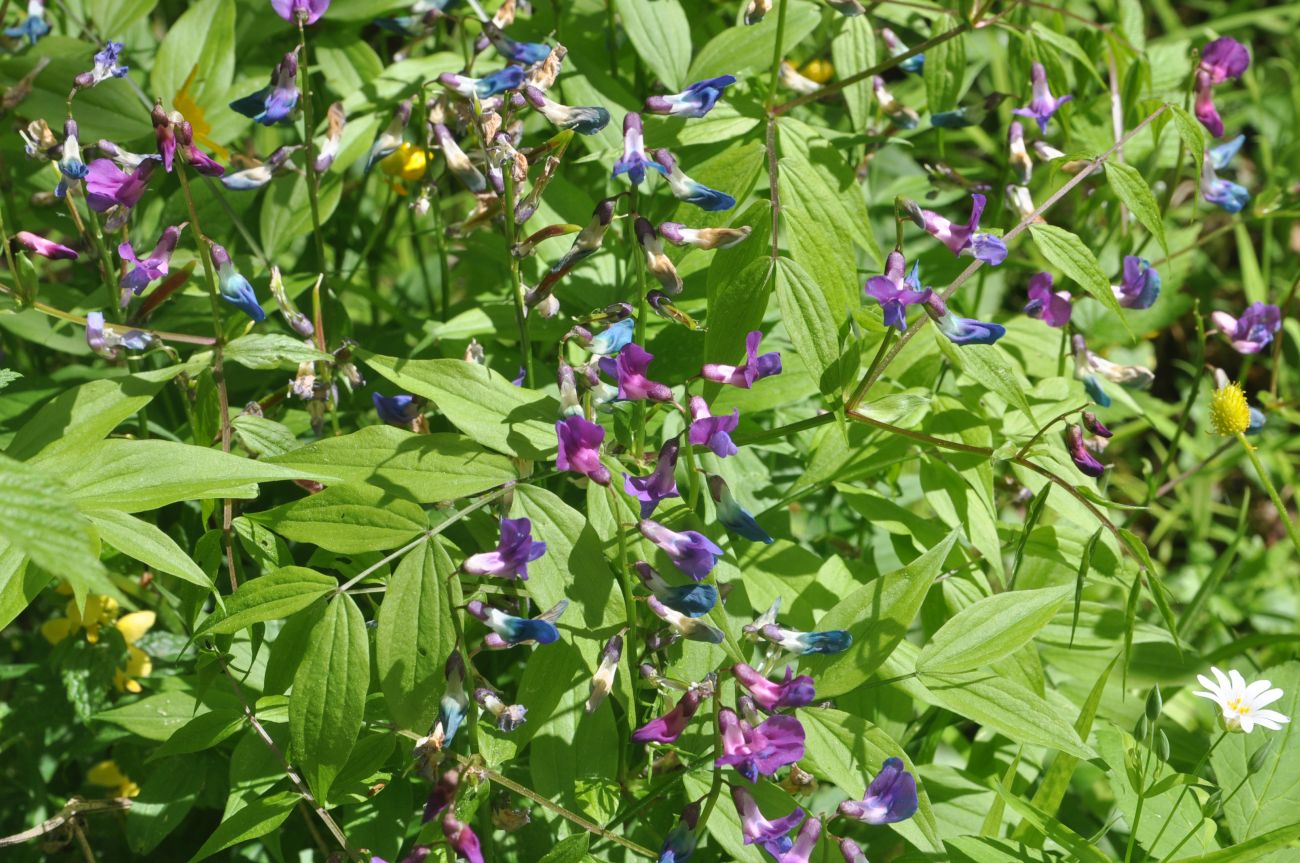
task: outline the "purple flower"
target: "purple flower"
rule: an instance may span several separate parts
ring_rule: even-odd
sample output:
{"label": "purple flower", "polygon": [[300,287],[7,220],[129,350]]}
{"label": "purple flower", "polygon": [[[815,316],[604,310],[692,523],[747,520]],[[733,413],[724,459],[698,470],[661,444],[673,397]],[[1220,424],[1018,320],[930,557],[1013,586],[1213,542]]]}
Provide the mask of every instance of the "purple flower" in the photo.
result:
{"label": "purple flower", "polygon": [[228,253],[222,246],[212,242],[211,247],[212,262],[216,266],[220,292],[223,299],[240,309],[256,322],[264,321],[265,316],[253,288],[246,278],[236,271]]}
{"label": "purple flower", "polygon": [[696,844],[696,827],[701,808],[697,801],[684,807],[677,824],[666,835],[661,847],[658,863],[685,863],[693,854]]}
{"label": "purple flower", "polygon": [[919,807],[915,777],[905,769],[904,763],[900,758],[892,757],[885,760],[880,771],[870,784],[862,801],[846,801],[840,804],[838,811],[840,815],[870,824],[877,825],[900,822],[913,816]]}
{"label": "purple flower", "polygon": [[672,401],[672,392],[668,386],[648,379],[646,375],[649,363],[655,358],[635,343],[630,343],[619,352],[616,358],[600,357],[599,364],[601,371],[609,377],[614,378],[618,386],[618,399],[633,401],[648,399],[652,401]]}
{"label": "purple flower", "polygon": [[719,766],[734,766],[741,775],[754,782],[760,774],[771,775],[781,767],[798,761],[804,754],[804,728],[794,716],[786,715],[773,716],[753,727],[728,707],[720,711],[719,719],[723,744],[723,754],[714,762]]}
{"label": "purple flower", "polygon": [[809,863],[821,834],[823,826],[821,821],[817,818],[809,818],[804,823],[790,851],[781,857],[780,863]]}
{"label": "purple flower", "polygon": [[610,113],[602,107],[573,107],[564,105],[549,99],[536,87],[529,85],[524,88],[523,93],[527,103],[540,113],[551,123],[561,129],[571,129],[583,135],[592,135],[599,132],[609,124]]}
{"label": "purple flower", "polygon": [[1093,412],[1086,411],[1082,413],[1082,421],[1084,426],[1091,434],[1105,438],[1111,438],[1113,434],[1099,419]]}
{"label": "purple flower", "polygon": [[101,158],[90,163],[86,180],[87,204],[97,212],[106,212],[115,207],[129,209],[135,206],[146,189],[149,178],[158,162],[147,158],[130,174],[119,169],[112,160]]}
{"label": "purple flower", "polygon": [[476,96],[480,99],[486,99],[503,92],[514,89],[518,89],[524,80],[525,72],[523,67],[512,65],[480,78],[473,78],[448,72],[439,76],[438,82],[464,97]]}
{"label": "purple flower", "polygon": [[987,233],[976,233],[987,200],[983,194],[973,194],[971,215],[966,225],[958,225],[932,211],[916,209],[912,214],[914,220],[925,230],[945,245],[956,255],[967,253],[980,260],[995,266],[1001,264],[1008,253],[1003,239]]}
{"label": "purple flower", "polygon": [[1103,475],[1105,468],[1087,447],[1084,440],[1082,429],[1076,425],[1070,425],[1067,430],[1067,447],[1072,461],[1081,472],[1090,477],[1099,477]]}
{"label": "purple flower", "polygon": [[551,52],[550,47],[542,43],[529,43],[519,42],[506,36],[499,26],[489,21],[484,23],[483,31],[497,52],[510,60],[529,65],[545,61]]}
{"label": "purple flower", "polygon": [[412,421],[421,415],[421,402],[416,397],[408,394],[400,394],[392,396],[383,396],[376,392],[372,394],[372,402],[381,421],[387,424],[402,428],[409,428]]}
{"label": "purple flower", "polygon": [[739,366],[719,364],[704,364],[700,376],[706,380],[750,389],[757,380],[780,373],[782,369],[780,352],[770,352],[759,356],[758,349],[763,337],[762,332],[756,330],[749,333],[746,338],[746,362]]}
{"label": "purple flower", "polygon": [[735,500],[722,477],[714,475],[708,478],[710,493],[715,503],[715,510],[718,521],[730,531],[739,535],[748,540],[770,544],[775,540],[758,525],[753,515],[742,507]]}
{"label": "purple flower", "polygon": [[790,850],[793,842],[787,834],[804,818],[804,810],[798,806],[786,816],[770,821],[763,815],[751,793],[741,785],[733,785],[732,790],[732,797],[741,820],[742,836],[745,845],[758,843],[777,859]]}
{"label": "purple flower", "polygon": [[932,294],[926,303],[927,312],[934,319],[940,330],[951,342],[958,345],[981,344],[993,344],[1005,334],[1005,328],[999,324],[960,317],[949,313],[942,299],[936,294]]}
{"label": "purple flower", "polygon": [[715,105],[727,87],[735,83],[737,79],[731,75],[726,75],[692,83],[681,93],[664,96],[652,96],[646,100],[644,110],[651,113],[693,118],[703,118]]}
{"label": "purple flower", "polygon": [[624,492],[640,501],[641,517],[646,519],[653,513],[659,502],[667,498],[680,497],[674,475],[680,445],[675,437],[664,443],[660,450],[654,471],[645,477],[633,477],[625,473]]}
{"label": "purple flower", "polygon": [[125,77],[129,71],[128,66],[118,64],[119,54],[124,47],[123,43],[109,41],[105,47],[94,55],[94,67],[89,71],[78,74],[74,79],[74,86],[78,89],[90,88],[108,79]]}
{"label": "purple flower", "polygon": [[330,0],[271,0],[271,5],[278,16],[291,23],[302,23],[309,25],[316,23],[326,12],[330,4]]}
{"label": "purple flower", "polygon": [[1281,326],[1281,315],[1279,306],[1257,302],[1248,306],[1239,319],[1225,312],[1212,312],[1211,317],[1212,322],[1230,341],[1234,349],[1243,354],[1258,353],[1271,342]]}
{"label": "purple flower", "polygon": [[651,742],[668,743],[675,742],[697,711],[702,701],[702,697],[694,688],[684,694],[675,707],[663,715],[652,720],[631,734],[632,741],[643,743]]}
{"label": "purple flower", "polygon": [[1145,309],[1152,307],[1159,295],[1161,286],[1161,279],[1158,273],[1147,260],[1130,255],[1123,259],[1123,280],[1121,286],[1112,286],[1112,290],[1122,308]]}
{"label": "purple flower", "polygon": [[669,608],[693,618],[705,615],[713,608],[717,600],[717,589],[711,584],[695,584],[680,586],[670,586],[650,564],[644,561],[637,561],[633,566],[642,582],[661,603]]}
{"label": "purple flower", "polygon": [[75,250],[28,231],[19,231],[14,236],[11,242],[11,248],[15,250],[20,247],[40,256],[53,260],[78,260],[79,254]]}
{"label": "purple flower", "polygon": [[220,177],[226,169],[197,147],[193,142],[193,131],[190,123],[183,120],[175,125],[175,142],[184,162],[190,166],[200,175],[212,177]]}
{"label": "purple flower", "polygon": [[1194,84],[1195,97],[1194,112],[1197,118],[1214,137],[1221,137],[1224,132],[1224,125],[1213,102],[1212,87],[1229,79],[1239,79],[1249,66],[1250,56],[1245,46],[1230,37],[1221,37],[1206,45],[1195,75]]}
{"label": "purple flower", "polygon": [[689,403],[692,420],[688,433],[688,442],[693,445],[707,445],[719,459],[735,454],[739,451],[729,435],[738,426],[739,410],[735,408],[731,415],[712,415],[704,398],[699,396],[691,396]]}
{"label": "purple flower", "polygon": [[445,771],[428,794],[422,816],[422,823],[426,823],[432,820],[455,801],[459,785],[459,772],[455,767]]}
{"label": "purple flower", "polygon": [[484,859],[481,850],[479,839],[468,824],[457,820],[454,806],[449,806],[446,811],[441,822],[444,835],[450,847],[455,853],[456,857],[474,863],[483,863]]}
{"label": "purple flower", "polygon": [[1039,319],[1051,327],[1060,328],[1069,323],[1072,311],[1071,297],[1068,291],[1052,292],[1053,278],[1048,272],[1039,272],[1030,278],[1028,289],[1029,301],[1024,308],[1025,313],[1032,318]]}
{"label": "purple flower", "polygon": [[904,257],[900,251],[894,250],[887,255],[884,276],[874,276],[867,280],[864,291],[881,305],[884,325],[906,330],[906,306],[924,302],[932,291],[921,288],[919,278],[919,265],[914,264],[911,275],[904,276],[906,266]]}
{"label": "purple flower", "polygon": [[677,568],[696,581],[702,581],[714,567],[716,560],[724,554],[723,550],[707,537],[694,530],[675,532],[652,520],[642,519],[638,526],[642,534],[666,553]]}
{"label": "purple flower", "polygon": [[1042,134],[1046,134],[1049,119],[1061,106],[1072,99],[1072,95],[1065,95],[1054,99],[1049,89],[1044,66],[1040,63],[1034,63],[1031,70],[1032,90],[1033,95],[1027,107],[1013,110],[1014,114],[1035,119],[1039,126]]}
{"label": "purple flower", "polygon": [[231,102],[230,106],[233,110],[266,126],[288,120],[299,99],[299,92],[296,80],[298,69],[298,48],[284,55],[272,72],[270,83],[262,89],[250,95]]}
{"label": "purple flower", "polygon": [[586,475],[589,479],[602,485],[609,485],[610,471],[601,463],[599,449],[606,433],[602,427],[579,416],[570,416],[556,423],[558,446],[556,461],[557,470],[572,471]]}
{"label": "purple flower", "polygon": [[91,350],[100,355],[110,359],[115,359],[121,354],[121,348],[138,351],[147,349],[154,341],[154,335],[134,328],[123,332],[112,326],[105,324],[103,312],[93,311],[86,314],[86,341]]}
{"label": "purple flower", "polygon": [[732,669],[732,674],[750,693],[759,706],[770,713],[785,707],[792,708],[806,706],[812,703],[815,697],[814,683],[811,677],[804,675],[792,678],[793,672],[791,666],[786,666],[784,682],[779,683],[771,681],[754,668],[744,663],[737,663]]}
{"label": "purple flower", "polygon": [[644,181],[647,168],[655,169],[666,176],[667,172],[664,166],[650,160],[647,156],[644,146],[642,118],[639,113],[627,113],[624,120],[624,147],[622,157],[614,163],[612,177],[626,173],[633,184],[638,185]]}
{"label": "purple flower", "polygon": [[487,575],[510,579],[527,580],[527,564],[541,557],[546,552],[546,543],[532,540],[530,520],[526,518],[516,519],[502,518],[500,522],[500,541],[495,551],[475,554],[466,559],[462,566],[464,572],[474,575]]}
{"label": "purple flower", "polygon": [[733,208],[737,202],[732,196],[706,186],[692,179],[679,169],[675,158],[667,149],[660,148],[653,153],[655,161],[667,178],[671,192],[678,199],[695,205],[707,211],[720,211]]}
{"label": "purple flower", "polygon": [[121,291],[121,304],[124,308],[134,296],[139,296],[150,283],[167,275],[170,259],[175,249],[181,232],[187,223],[165,228],[151,254],[144,260],[139,259],[129,241],[122,242],[118,247],[118,253],[122,260],[134,264],[133,268],[121,277],[119,284]]}
{"label": "purple flower", "polygon": [[839,839],[840,849],[846,863],[869,863],[864,853],[856,842],[846,837]]}

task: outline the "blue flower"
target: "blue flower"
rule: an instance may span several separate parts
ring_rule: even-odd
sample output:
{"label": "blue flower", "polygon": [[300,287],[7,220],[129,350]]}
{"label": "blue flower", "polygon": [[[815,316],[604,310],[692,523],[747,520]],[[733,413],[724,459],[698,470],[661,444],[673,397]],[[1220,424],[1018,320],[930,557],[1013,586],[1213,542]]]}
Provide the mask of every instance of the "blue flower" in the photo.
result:
{"label": "blue flower", "polygon": [[216,267],[220,293],[223,299],[234,305],[256,322],[264,321],[266,316],[259,303],[253,288],[246,278],[236,271],[226,249],[215,243],[211,243],[212,260]]}
{"label": "blue flower", "polygon": [[387,424],[403,428],[409,428],[412,421],[421,415],[421,402],[415,396],[404,394],[386,397],[376,392],[372,394],[372,401],[380,420]]}
{"label": "blue flower", "polygon": [[233,110],[266,126],[288,120],[299,99],[299,92],[296,81],[298,69],[298,47],[284,56],[272,73],[270,83],[258,92],[229,103]]}
{"label": "blue flower", "polygon": [[459,651],[453,650],[447,660],[445,667],[446,687],[439,703],[438,717],[429,735],[439,750],[450,745],[466,717],[468,702],[464,686],[466,668]]}
{"label": "blue flower", "polygon": [[751,541],[771,544],[774,540],[758,524],[753,516],[736,502],[723,478],[715,475],[708,478],[709,489],[716,505],[715,509],[718,520],[730,531]]}
{"label": "blue flower", "polygon": [[591,353],[600,356],[610,356],[618,354],[625,346],[631,343],[635,333],[635,318],[626,318],[609,326],[602,332],[592,338],[587,348]]}
{"label": "blue flower", "polygon": [[467,603],[466,609],[470,614],[484,622],[504,644],[501,646],[511,646],[530,641],[540,644],[549,644],[559,640],[559,631],[552,621],[546,618],[551,616],[558,617],[567,605],[567,601],[562,600],[561,605],[536,618],[530,619],[517,617],[486,605],[477,599]]}
{"label": "blue flower", "polygon": [[852,635],[845,630],[839,630],[804,632],[782,628],[774,624],[770,624],[760,629],[760,634],[767,640],[780,645],[789,652],[800,655],[819,654],[831,655],[840,653],[848,649],[852,643]]}
{"label": "blue flower", "polygon": [[684,809],[677,824],[667,834],[661,847],[658,863],[685,863],[694,852],[696,844],[695,827],[700,811],[699,803],[691,803]]}
{"label": "blue flower", "polygon": [[905,768],[904,762],[895,756],[885,760],[880,771],[870,784],[862,801],[845,801],[840,804],[838,811],[843,816],[869,824],[877,825],[900,822],[912,817],[918,809],[919,804],[915,779]]}
{"label": "blue flower", "polygon": [[645,112],[692,118],[702,118],[714,107],[726,88],[737,81],[734,75],[725,75],[692,83],[681,93],[664,96],[652,96],[645,101]]}
{"label": "blue flower", "polygon": [[[881,36],[892,58],[906,53],[910,49],[890,28],[881,28]],[[899,68],[910,74],[922,74],[925,60],[924,52],[910,56],[899,63]]]}
{"label": "blue flower", "polygon": [[655,151],[654,158],[667,178],[671,192],[678,199],[695,205],[707,211],[719,211],[733,208],[737,202],[732,196],[705,186],[692,179],[679,169],[675,159],[669,151],[661,148]]}
{"label": "blue flower", "polygon": [[1234,182],[1219,178],[1215,171],[1225,169],[1244,143],[1244,135],[1239,135],[1231,141],[1208,150],[1203,159],[1201,186],[1201,195],[1207,201],[1220,207],[1230,214],[1235,214],[1244,209],[1251,199],[1250,192],[1244,187]]}
{"label": "blue flower", "polygon": [[503,31],[494,22],[488,21],[483,24],[483,32],[499,54],[511,60],[529,65],[542,62],[549,56],[551,49],[547,44],[518,42],[505,35]]}
{"label": "blue flower", "polygon": [[1146,309],[1151,307],[1158,298],[1162,284],[1160,276],[1147,260],[1130,255],[1124,258],[1122,286],[1112,286],[1112,290],[1122,308]]}
{"label": "blue flower", "polygon": [[675,532],[652,520],[642,519],[638,525],[641,533],[665,552],[676,567],[696,581],[703,581],[724,552],[709,538],[694,530]]}
{"label": "blue flower", "polygon": [[50,32],[50,27],[44,20],[45,9],[43,0],[29,0],[27,7],[27,18],[17,26],[4,29],[5,35],[15,39],[24,38],[28,39],[30,45],[35,45],[39,39]]}
{"label": "blue flower", "polygon": [[990,345],[999,340],[1006,332],[1005,328],[999,324],[961,317],[951,314],[947,309],[942,299],[935,293],[926,302],[927,311],[934,320],[943,334],[953,343],[959,345],[981,344]]}
{"label": "blue flower", "polygon": [[705,583],[679,586],[669,585],[650,564],[644,561],[636,561],[634,568],[645,586],[666,606],[690,617],[700,617],[708,613],[716,603],[718,594],[714,586]]}
{"label": "blue flower", "polygon": [[652,161],[647,157],[644,145],[643,126],[640,114],[627,113],[624,120],[624,147],[622,157],[614,163],[612,177],[626,173],[634,186],[644,181],[647,167],[667,176],[667,170],[664,166]]}
{"label": "blue flower", "polygon": [[1208,157],[1211,164],[1217,171],[1225,169],[1243,146],[1245,139],[1245,134],[1240,134],[1234,138],[1220,145],[1215,146],[1208,151]]}
{"label": "blue flower", "polygon": [[524,81],[525,72],[522,66],[511,65],[480,78],[475,78],[448,72],[440,75],[438,79],[442,85],[465,97],[476,96],[480,99],[486,99],[508,90],[518,89]]}
{"label": "blue flower", "polygon": [[65,124],[65,134],[62,157],[57,163],[61,176],[55,191],[56,197],[62,198],[72,184],[86,178],[89,173],[89,167],[83,162],[78,136],[78,127],[75,121],[68,119]]}

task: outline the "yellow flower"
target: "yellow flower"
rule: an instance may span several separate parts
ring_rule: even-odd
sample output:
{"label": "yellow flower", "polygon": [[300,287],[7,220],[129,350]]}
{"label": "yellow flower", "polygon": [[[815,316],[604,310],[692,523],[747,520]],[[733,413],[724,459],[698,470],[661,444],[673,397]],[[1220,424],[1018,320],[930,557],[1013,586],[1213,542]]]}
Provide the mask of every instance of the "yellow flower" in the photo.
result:
{"label": "yellow flower", "polygon": [[824,84],[832,78],[834,74],[834,70],[833,66],[829,61],[822,59],[814,59],[807,62],[800,71],[804,76],[820,84]]}
{"label": "yellow flower", "polygon": [[51,644],[56,644],[84,628],[87,641],[93,644],[99,641],[101,627],[112,624],[120,632],[127,646],[128,658],[126,668],[116,669],[114,676],[114,686],[119,691],[137,693],[143,690],[137,679],[149,675],[152,670],[151,658],[135,644],[146,634],[156,621],[156,613],[148,610],[128,613],[118,618],[120,607],[117,601],[110,597],[91,594],[88,598],[84,615],[77,607],[75,599],[70,599],[66,607],[66,617],[52,619],[42,624],[41,633]]}
{"label": "yellow flower", "polygon": [[212,151],[216,157],[222,161],[229,162],[230,158],[229,150],[212,140],[209,136],[212,128],[206,117],[204,110],[197,104],[190,92],[198,71],[197,63],[192,69],[181,88],[175,95],[172,101],[174,109],[182,114],[192,128],[194,141]]}
{"label": "yellow flower", "polygon": [[113,760],[100,761],[87,772],[87,781],[91,784],[106,788],[113,789],[113,797],[136,797],[140,792],[140,787],[122,772]]}
{"label": "yellow flower", "polygon": [[1234,436],[1247,430],[1250,424],[1250,413],[1248,403],[1240,384],[1233,382],[1215,390],[1212,396],[1210,406],[1210,425],[1215,434],[1222,436]]}
{"label": "yellow flower", "polygon": [[135,645],[155,623],[157,617],[153,611],[140,611],[127,614],[117,620],[115,625],[127,643],[128,660],[126,669],[116,669],[114,677],[114,686],[120,691],[135,693],[142,691],[142,687],[136,678],[147,676],[151,673],[152,665],[150,657],[140,648]]}
{"label": "yellow flower", "polygon": [[417,148],[404,141],[399,148],[381,160],[380,165],[382,171],[387,175],[409,181],[418,181],[425,175],[427,164],[426,152],[421,148]]}
{"label": "yellow flower", "polygon": [[117,616],[119,609],[117,601],[108,596],[90,595],[87,599],[85,614],[78,608],[75,599],[69,600],[65,610],[66,617],[46,621],[41,628],[42,635],[52,644],[57,644],[84,627],[88,643],[98,643],[100,625],[112,623]]}

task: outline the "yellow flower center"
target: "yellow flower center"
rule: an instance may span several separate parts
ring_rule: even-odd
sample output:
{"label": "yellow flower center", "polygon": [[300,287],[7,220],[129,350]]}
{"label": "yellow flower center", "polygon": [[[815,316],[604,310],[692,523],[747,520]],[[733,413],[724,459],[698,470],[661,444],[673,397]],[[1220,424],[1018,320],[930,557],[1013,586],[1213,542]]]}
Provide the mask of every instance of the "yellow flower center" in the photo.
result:
{"label": "yellow flower center", "polygon": [[1248,403],[1241,386],[1234,382],[1214,391],[1210,404],[1210,425],[1215,434],[1222,436],[1232,436],[1246,431],[1250,424],[1250,415]]}

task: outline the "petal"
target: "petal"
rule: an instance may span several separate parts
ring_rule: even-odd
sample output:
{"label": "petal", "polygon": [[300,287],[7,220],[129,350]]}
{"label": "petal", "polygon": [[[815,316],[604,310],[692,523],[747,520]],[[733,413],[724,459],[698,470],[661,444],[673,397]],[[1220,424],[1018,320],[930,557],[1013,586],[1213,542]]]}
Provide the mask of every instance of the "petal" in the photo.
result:
{"label": "petal", "polygon": [[1252,707],[1257,710],[1266,706],[1280,699],[1283,695],[1283,689],[1275,688],[1255,696],[1252,701]]}
{"label": "petal", "polygon": [[140,611],[126,614],[116,622],[116,626],[128,645],[132,645],[147,633],[156,621],[156,614],[152,611]]}

